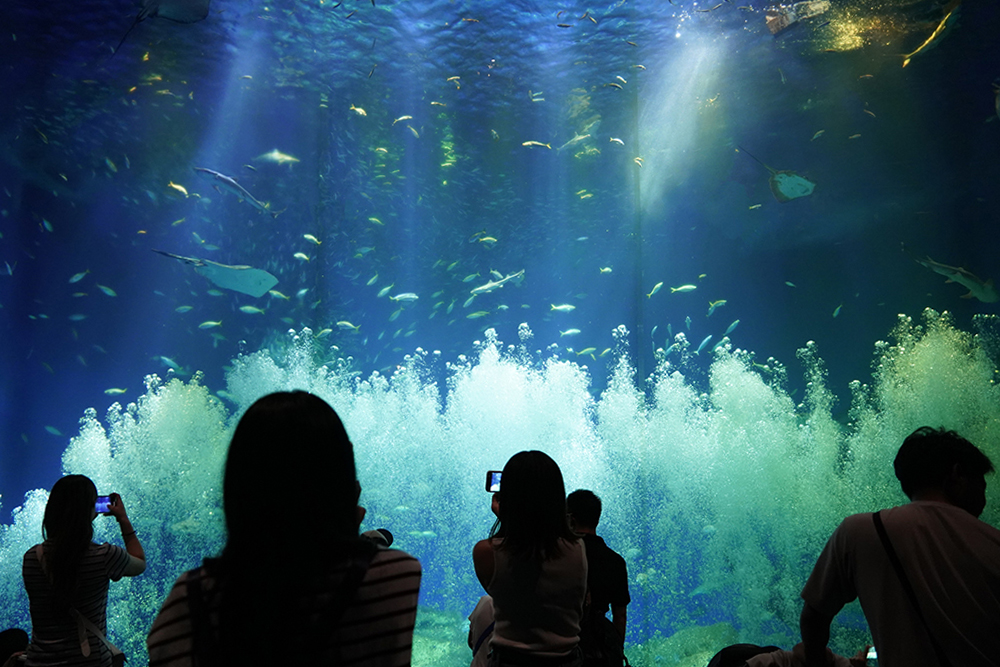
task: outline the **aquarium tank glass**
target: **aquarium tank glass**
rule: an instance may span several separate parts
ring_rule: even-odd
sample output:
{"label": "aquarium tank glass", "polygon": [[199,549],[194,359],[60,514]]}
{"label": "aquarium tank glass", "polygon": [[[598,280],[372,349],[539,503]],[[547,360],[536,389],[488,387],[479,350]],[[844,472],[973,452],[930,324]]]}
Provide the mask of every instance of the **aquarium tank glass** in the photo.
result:
{"label": "aquarium tank glass", "polygon": [[[956,429],[1000,462],[998,291],[991,278],[1000,274],[1000,4],[986,0],[820,0],[783,4],[749,0],[494,1],[490,0],[50,0],[9,0],[0,7],[0,114],[0,625],[31,629],[20,570],[22,554],[39,540],[47,491],[62,473],[86,473],[103,493],[120,492],[149,557],[147,573],[110,586],[110,635],[138,665],[145,661],[145,634],[174,579],[224,545],[220,471],[235,422],[252,401],[274,390],[305,389],[324,397],[342,415],[355,447],[367,529],[385,528],[424,565],[413,665],[466,665],[468,615],[483,592],[474,575],[470,550],[494,522],[484,476],[520,450],[543,449],[561,465],[568,490],[591,488],[605,503],[598,531],[627,561],[630,592],[626,652],[634,665],[704,665],[717,650],[736,641],[790,647],[798,641],[799,593],[824,542],[844,515],[904,503],[890,463],[904,436],[923,424]],[[830,646],[851,656],[870,639],[856,604],[837,616]],[[1000,526],[1000,484],[992,480],[984,520]],[[121,543],[112,521],[98,517],[95,539]],[[295,543],[301,538],[271,524],[261,537]],[[273,488],[261,503],[295,498],[296,488]]]}

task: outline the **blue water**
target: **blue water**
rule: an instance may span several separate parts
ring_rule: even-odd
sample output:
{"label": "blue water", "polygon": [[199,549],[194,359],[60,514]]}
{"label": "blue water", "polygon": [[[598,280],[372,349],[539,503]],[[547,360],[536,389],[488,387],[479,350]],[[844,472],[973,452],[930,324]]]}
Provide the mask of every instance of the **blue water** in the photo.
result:
{"label": "blue water", "polygon": [[[725,621],[744,641],[793,643],[798,591],[827,533],[844,513],[902,501],[884,466],[905,431],[930,421],[961,429],[990,452],[997,305],[972,299],[900,250],[970,270],[985,280],[995,275],[999,125],[993,89],[1000,10],[991,2],[965,2],[957,24],[903,69],[901,55],[920,47],[944,14],[934,3],[843,3],[774,37],[764,25],[764,4],[621,3],[604,6],[433,2],[215,3],[207,20],[186,26],[148,18],[110,55],[135,13],[98,2],[11,3],[4,7],[0,228],[0,485],[3,521],[22,526],[4,532],[4,588],[16,597],[18,548],[37,539],[38,495],[65,471],[92,471],[102,488],[141,497],[136,520],[164,532],[152,541],[159,569],[144,576],[137,604],[127,640],[137,645],[168,582],[221,544],[214,488],[232,418],[266,390],[314,387],[340,410],[356,443],[370,520],[388,526],[425,564],[422,637],[461,656],[461,620],[479,595],[466,557],[490,524],[480,477],[520,449],[537,447],[555,455],[572,487],[592,487],[606,499],[605,534],[628,559],[634,597],[628,641],[648,658],[669,653],[670,635]],[[256,298],[226,290],[152,249],[264,269],[278,277],[275,293]],[[949,315],[912,369],[879,365],[901,313],[917,325],[926,307]],[[767,172],[746,150],[775,169],[795,171],[817,183],[813,195],[782,204],[770,194]],[[137,430],[111,431],[115,457],[93,471],[102,443],[93,424],[121,424],[116,400],[143,415]],[[279,216],[262,214],[193,171],[197,166],[229,174]],[[804,466],[846,487],[814,497],[793,480]],[[190,486],[153,491],[141,482],[190,470]],[[497,277],[525,274],[465,306],[471,290]],[[288,166],[258,158],[274,149],[298,159]],[[759,552],[759,562],[733,563],[734,552]],[[870,496],[853,492],[874,476],[880,483]],[[772,443],[750,462],[734,455]],[[938,372],[962,388],[928,382]],[[711,352],[736,319],[727,346]],[[789,507],[802,524],[789,532]],[[417,301],[389,300],[410,291]]]}

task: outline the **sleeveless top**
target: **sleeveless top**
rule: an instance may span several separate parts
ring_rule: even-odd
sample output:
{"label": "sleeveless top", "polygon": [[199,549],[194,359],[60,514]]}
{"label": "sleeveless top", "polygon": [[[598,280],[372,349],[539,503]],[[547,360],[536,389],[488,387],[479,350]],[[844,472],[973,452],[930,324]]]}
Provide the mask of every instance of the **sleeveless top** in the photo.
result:
{"label": "sleeveless top", "polygon": [[587,584],[587,561],[583,541],[559,539],[561,553],[557,558],[539,563],[512,563],[508,553],[498,547],[501,540],[493,539],[495,570],[488,591],[493,598],[495,625],[491,646],[513,649],[539,655],[558,656],[568,654],[577,646]]}

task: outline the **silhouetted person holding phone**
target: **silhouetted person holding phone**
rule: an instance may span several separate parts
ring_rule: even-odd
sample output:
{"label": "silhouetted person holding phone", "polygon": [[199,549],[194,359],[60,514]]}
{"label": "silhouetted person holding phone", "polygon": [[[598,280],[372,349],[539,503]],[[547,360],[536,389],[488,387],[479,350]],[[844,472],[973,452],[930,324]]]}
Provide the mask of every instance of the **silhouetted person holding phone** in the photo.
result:
{"label": "silhouetted person holding phone", "polygon": [[110,667],[115,649],[107,640],[106,615],[109,582],[141,574],[146,568],[145,554],[119,494],[110,494],[105,512],[118,521],[125,547],[93,543],[93,521],[97,516],[97,489],[90,479],[82,475],[68,475],[57,481],[51,490],[43,518],[44,542],[29,549],[24,555],[22,568],[25,587],[28,595],[32,625],[31,641],[26,650],[26,666],[67,665],[78,667]]}
{"label": "silhouetted person holding phone", "polygon": [[221,556],[181,575],[166,599],[147,638],[151,667],[168,666],[347,665],[354,667],[409,667],[421,573],[420,562],[405,552],[376,545],[376,540],[360,538],[358,530],[365,511],[358,504],[361,489],[356,477],[353,446],[338,415],[325,401],[307,392],[273,393],[256,401],[240,419],[229,447],[223,481],[223,501],[228,539]]}
{"label": "silhouetted person holding phone", "polygon": [[906,438],[894,461],[894,471],[911,503],[894,508],[847,517],[831,536],[801,594],[805,602],[801,617],[801,630],[807,666],[824,666],[831,622],[844,605],[859,597],[877,652],[880,667],[927,667],[936,665],[960,667],[996,667],[1000,662],[1000,531],[978,519],[985,507],[986,474],[994,471],[988,456],[955,432],[922,427]]}
{"label": "silhouetted person holding phone", "polygon": [[495,625],[490,642],[489,666],[494,667],[575,667],[580,665],[579,634],[586,589],[587,564],[582,541],[571,531],[567,522],[564,484],[559,466],[541,451],[525,451],[514,455],[503,469],[499,505],[501,536],[479,541],[474,547],[473,558],[478,579],[493,600]]}

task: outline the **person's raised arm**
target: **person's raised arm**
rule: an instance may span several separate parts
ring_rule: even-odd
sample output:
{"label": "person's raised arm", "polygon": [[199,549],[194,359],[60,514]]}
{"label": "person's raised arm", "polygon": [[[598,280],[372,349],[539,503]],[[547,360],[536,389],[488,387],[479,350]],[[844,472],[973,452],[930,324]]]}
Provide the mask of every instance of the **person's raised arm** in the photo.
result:
{"label": "person's raised arm", "polygon": [[120,527],[125,548],[128,554],[137,561],[130,561],[124,572],[125,576],[135,576],[142,573],[145,569],[145,554],[140,541],[129,519],[120,494],[112,493],[110,499],[108,513],[115,517]]}
{"label": "person's raised arm", "polygon": [[800,629],[805,657],[805,667],[825,667],[827,660],[826,648],[830,637],[830,628],[833,618],[814,608],[808,603],[804,603],[803,610],[800,617]]}

